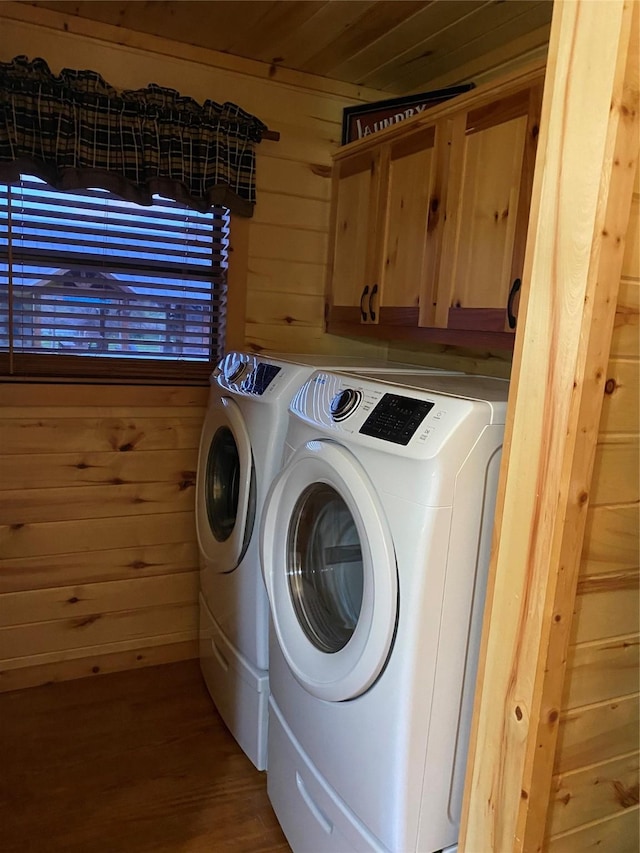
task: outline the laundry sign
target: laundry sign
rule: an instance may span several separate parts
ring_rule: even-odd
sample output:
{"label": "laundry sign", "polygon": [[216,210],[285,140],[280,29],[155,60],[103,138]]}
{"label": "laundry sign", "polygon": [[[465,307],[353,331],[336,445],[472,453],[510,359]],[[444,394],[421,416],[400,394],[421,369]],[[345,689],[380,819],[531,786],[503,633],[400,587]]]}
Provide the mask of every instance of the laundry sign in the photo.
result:
{"label": "laundry sign", "polygon": [[344,109],[343,113],[342,136],[342,145],[353,141],[364,138],[385,128],[419,114],[428,108],[472,89],[476,84],[469,83],[433,91],[405,97],[391,99]]}

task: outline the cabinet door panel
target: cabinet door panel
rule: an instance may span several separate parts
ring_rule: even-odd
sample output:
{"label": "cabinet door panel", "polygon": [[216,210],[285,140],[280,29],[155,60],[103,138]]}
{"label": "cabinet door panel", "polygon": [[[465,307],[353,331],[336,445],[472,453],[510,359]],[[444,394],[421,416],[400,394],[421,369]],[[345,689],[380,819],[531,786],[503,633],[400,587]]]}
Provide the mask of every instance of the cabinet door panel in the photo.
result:
{"label": "cabinet door panel", "polygon": [[425,251],[429,208],[433,148],[431,147],[400,157],[391,157],[389,168],[389,189],[386,221],[387,225],[384,260],[381,305],[396,307],[418,306],[421,287],[421,275]]}
{"label": "cabinet door panel", "polygon": [[476,308],[505,308],[511,284],[510,280],[527,120],[526,115],[466,137],[457,253],[451,301],[452,307]]}
{"label": "cabinet door panel", "polygon": [[333,189],[335,196],[335,221],[333,225],[333,264],[331,280],[332,304],[338,306],[359,306],[363,290],[371,275],[371,245],[377,196],[377,163],[379,157],[372,153],[343,163],[340,170],[334,179]]}
{"label": "cabinet door panel", "polygon": [[505,331],[515,327],[517,297],[511,300],[510,313],[507,308],[514,283],[522,274],[541,99],[541,84],[455,117],[450,128],[451,151],[445,228],[434,325],[454,330]]}

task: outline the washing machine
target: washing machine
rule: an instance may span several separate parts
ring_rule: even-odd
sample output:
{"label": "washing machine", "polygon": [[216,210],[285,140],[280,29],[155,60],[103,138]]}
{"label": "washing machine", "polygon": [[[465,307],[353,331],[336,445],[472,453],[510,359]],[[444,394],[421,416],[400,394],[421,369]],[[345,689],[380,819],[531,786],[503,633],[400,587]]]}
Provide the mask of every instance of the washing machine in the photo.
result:
{"label": "washing machine", "polygon": [[262,514],[260,555],[271,610],[269,732],[267,790],[276,814],[294,853],[428,853],[456,847],[508,390],[507,380],[464,376],[347,376],[320,370],[305,383],[292,400],[282,470],[274,480]]}
{"label": "washing machine", "polygon": [[229,352],[212,375],[210,398],[201,438],[196,489],[196,525],[200,556],[199,639],[201,670],[218,711],[241,747],[258,769],[265,769],[267,744],[268,656],[268,607],[258,556],[258,519],[268,489],[281,464],[289,403],[294,393],[318,366],[346,369],[387,372],[398,369],[396,365],[357,358],[336,358],[293,355],[262,357],[240,352]]}

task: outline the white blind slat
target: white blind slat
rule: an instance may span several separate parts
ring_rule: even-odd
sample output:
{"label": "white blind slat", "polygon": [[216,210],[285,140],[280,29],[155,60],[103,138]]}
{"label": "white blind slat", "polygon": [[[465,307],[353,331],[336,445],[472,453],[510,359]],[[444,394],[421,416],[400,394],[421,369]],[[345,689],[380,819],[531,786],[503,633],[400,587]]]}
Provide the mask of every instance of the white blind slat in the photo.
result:
{"label": "white blind slat", "polygon": [[[53,288],[60,286],[65,282],[80,287],[83,281],[89,288],[89,280],[92,287],[99,287],[102,283],[107,290],[112,280],[124,287],[132,283],[140,287],[159,291],[180,288],[185,276],[181,270],[165,268],[162,264],[157,265],[159,272],[147,266],[138,268],[135,275],[128,274],[129,267],[113,264],[109,267],[99,267],[95,270],[88,269],[86,265],[75,263],[67,263],[64,268],[13,262],[13,282],[16,287],[37,285],[41,288],[49,286]],[[187,289],[207,293],[210,289],[208,282],[213,280],[214,288],[221,289],[225,280],[224,269],[210,271],[200,269],[199,271],[193,270],[187,282]],[[7,270],[0,261],[0,277],[6,280]],[[20,283],[15,285],[17,279]]]}
{"label": "white blind slat", "polygon": [[226,304],[226,272],[229,237],[229,213],[221,207],[208,214],[201,214],[160,198],[153,207],[141,207],[116,198],[101,190],[67,193],[53,191],[37,179],[24,177],[19,186],[0,185],[0,351],[70,355],[127,358],[126,376],[131,376],[131,358],[212,362],[217,360]]}

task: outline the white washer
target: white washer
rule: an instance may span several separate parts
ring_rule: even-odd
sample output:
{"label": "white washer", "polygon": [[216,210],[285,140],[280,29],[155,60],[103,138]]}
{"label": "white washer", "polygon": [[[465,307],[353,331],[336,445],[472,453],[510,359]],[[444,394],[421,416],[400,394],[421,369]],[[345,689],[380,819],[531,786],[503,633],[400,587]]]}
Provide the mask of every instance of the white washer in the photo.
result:
{"label": "white washer", "polygon": [[[245,753],[260,770],[266,767],[268,701],[268,605],[259,564],[258,543],[258,520],[269,487],[281,464],[289,402],[296,391],[318,366],[356,370],[391,371],[398,365],[355,358],[335,358],[291,355],[264,357],[233,351],[224,358],[212,376],[209,404],[202,432],[198,464],[196,520],[200,557],[200,656],[202,673],[219,712]],[[414,368],[422,374],[426,368]]]}
{"label": "white washer", "polygon": [[461,376],[352,376],[318,372],[305,383],[291,403],[283,469],[275,480],[264,507],[261,531],[261,558],[271,610],[268,794],[294,853],[345,853],[349,851],[429,853],[457,843],[469,729],[508,389],[507,380]]}

